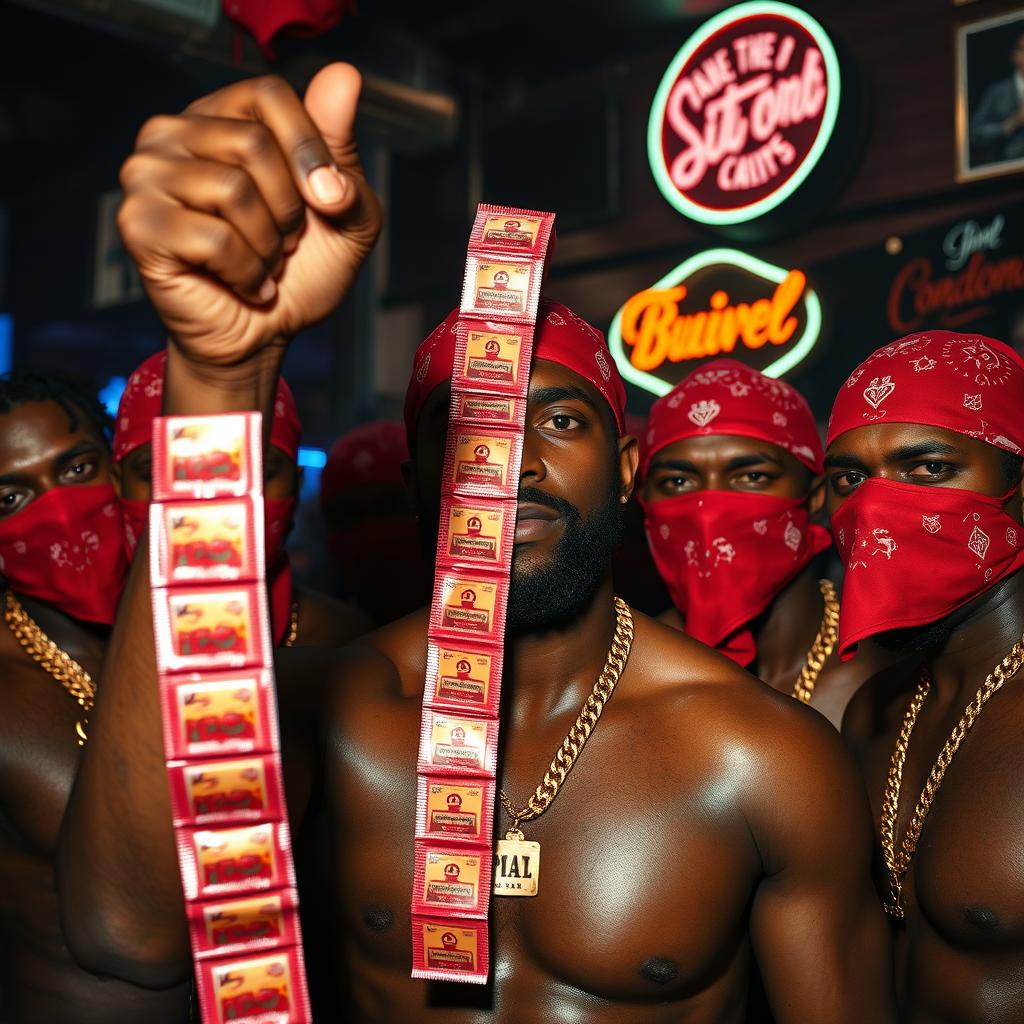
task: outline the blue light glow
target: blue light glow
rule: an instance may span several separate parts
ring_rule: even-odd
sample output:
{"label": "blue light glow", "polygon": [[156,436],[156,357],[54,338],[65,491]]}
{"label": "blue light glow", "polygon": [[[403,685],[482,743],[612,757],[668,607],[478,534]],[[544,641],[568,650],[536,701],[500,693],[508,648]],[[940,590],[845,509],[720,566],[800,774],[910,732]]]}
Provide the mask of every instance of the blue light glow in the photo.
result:
{"label": "blue light glow", "polygon": [[317,448],[301,447],[298,450],[298,455],[297,459],[298,465],[304,468],[322,469],[326,466],[327,460],[327,455],[325,450]]}
{"label": "blue light glow", "polygon": [[106,410],[112,416],[116,416],[118,406],[127,382],[125,377],[119,376],[114,376],[99,390],[98,395]]}

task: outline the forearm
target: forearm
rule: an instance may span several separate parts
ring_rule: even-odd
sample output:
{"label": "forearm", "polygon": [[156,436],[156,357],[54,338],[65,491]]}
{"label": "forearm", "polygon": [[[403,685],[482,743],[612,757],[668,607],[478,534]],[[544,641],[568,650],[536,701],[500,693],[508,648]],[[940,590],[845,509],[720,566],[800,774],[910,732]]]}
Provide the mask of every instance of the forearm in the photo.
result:
{"label": "forearm", "polygon": [[[141,537],[107,652],[89,728],[89,736],[64,821],[58,859],[58,880],[66,935],[71,950],[86,968],[157,988],[175,983],[189,972],[189,945],[166,773],[151,609],[148,536]],[[175,355],[171,345],[165,382],[165,413],[202,414],[260,408],[269,413],[277,375],[276,358],[255,360],[249,367],[231,367],[219,382],[214,371],[199,375]]]}

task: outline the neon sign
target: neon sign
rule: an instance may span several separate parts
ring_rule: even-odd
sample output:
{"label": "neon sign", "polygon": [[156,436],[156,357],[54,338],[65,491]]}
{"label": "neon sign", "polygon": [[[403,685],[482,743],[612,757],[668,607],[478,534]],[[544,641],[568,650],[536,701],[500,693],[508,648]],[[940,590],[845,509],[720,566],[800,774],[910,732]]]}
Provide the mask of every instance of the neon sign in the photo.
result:
{"label": "neon sign", "polygon": [[821,304],[802,271],[775,266],[734,249],[717,248],[694,255],[650,287],[629,298],[613,319],[608,335],[609,345],[623,378],[658,396],[666,393],[701,362],[721,355],[733,355],[771,377],[781,377],[801,363],[813,349],[821,330]]}
{"label": "neon sign", "polygon": [[833,132],[839,108],[841,75],[834,47],[820,24],[806,13],[785,3],[757,0],[728,8],[704,24],[686,43],[671,62],[657,90],[648,122],[648,157],[661,194],[681,213],[697,222],[717,226],[745,223],[767,214],[788,199],[806,179],[820,159]]}

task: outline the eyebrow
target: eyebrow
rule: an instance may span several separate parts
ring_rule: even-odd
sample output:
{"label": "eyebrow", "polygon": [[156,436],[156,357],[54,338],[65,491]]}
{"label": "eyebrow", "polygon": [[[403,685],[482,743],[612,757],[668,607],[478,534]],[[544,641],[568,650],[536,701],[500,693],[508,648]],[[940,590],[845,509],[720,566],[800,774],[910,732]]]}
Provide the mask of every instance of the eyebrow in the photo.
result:
{"label": "eyebrow", "polygon": [[569,385],[540,388],[530,391],[528,398],[530,404],[544,405],[556,403],[560,401],[575,400],[581,401],[596,411],[598,407],[590,395],[584,389],[574,386]]}
{"label": "eyebrow", "polygon": [[[939,440],[930,440],[908,445],[891,450],[885,457],[886,464],[892,465],[918,458],[929,456],[959,456],[964,454],[962,450]],[[868,468],[862,461],[852,454],[826,455],[825,468],[851,469],[868,472]]]}
{"label": "eyebrow", "polygon": [[[74,459],[84,454],[96,454],[100,451],[99,447],[94,441],[82,441],[71,447],[58,453],[53,460],[55,465],[62,468]],[[17,484],[25,482],[30,479],[28,474],[11,473],[0,475],[0,485]]]}
{"label": "eyebrow", "polygon": [[[754,454],[739,455],[729,460],[725,467],[726,471],[746,468],[767,462],[784,469],[783,461],[768,453]],[[699,474],[701,470],[692,462],[682,459],[662,459],[655,457],[651,465],[651,469],[671,469]]]}

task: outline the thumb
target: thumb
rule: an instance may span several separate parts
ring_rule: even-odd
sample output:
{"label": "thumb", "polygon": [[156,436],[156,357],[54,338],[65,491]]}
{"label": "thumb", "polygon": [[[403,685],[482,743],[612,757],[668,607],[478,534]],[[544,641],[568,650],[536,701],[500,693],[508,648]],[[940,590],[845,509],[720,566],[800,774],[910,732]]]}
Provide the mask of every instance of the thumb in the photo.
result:
{"label": "thumb", "polygon": [[364,177],[357,150],[354,127],[357,108],[362,85],[361,75],[354,66],[344,63],[333,63],[321,69],[310,82],[304,98],[304,106],[327,146],[336,165],[344,172]]}

